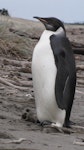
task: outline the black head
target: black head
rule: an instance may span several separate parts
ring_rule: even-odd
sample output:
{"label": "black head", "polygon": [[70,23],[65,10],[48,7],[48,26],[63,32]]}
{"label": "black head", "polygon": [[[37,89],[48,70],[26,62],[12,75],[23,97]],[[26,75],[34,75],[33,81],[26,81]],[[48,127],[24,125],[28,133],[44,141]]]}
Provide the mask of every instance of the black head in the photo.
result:
{"label": "black head", "polygon": [[65,28],[62,22],[62,21],[59,20],[59,19],[52,17],[48,18],[34,17],[35,18],[39,20],[43,23],[46,28],[46,30],[55,31],[59,28],[62,27],[65,33]]}

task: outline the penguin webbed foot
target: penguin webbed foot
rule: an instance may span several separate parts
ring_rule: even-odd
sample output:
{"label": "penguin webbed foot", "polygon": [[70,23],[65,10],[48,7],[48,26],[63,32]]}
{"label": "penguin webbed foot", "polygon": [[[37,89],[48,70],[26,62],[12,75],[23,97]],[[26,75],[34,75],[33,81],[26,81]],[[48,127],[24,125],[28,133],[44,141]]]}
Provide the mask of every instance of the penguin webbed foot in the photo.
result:
{"label": "penguin webbed foot", "polygon": [[66,134],[70,134],[75,132],[73,129],[68,126],[69,127],[64,126],[66,127],[62,126],[64,127],[59,127],[55,124],[52,124],[52,128],[54,128],[57,132]]}
{"label": "penguin webbed foot", "polygon": [[37,123],[39,123],[39,125],[43,127],[48,126],[52,125],[51,124],[51,122],[49,121],[44,121],[40,122],[39,119]]}
{"label": "penguin webbed foot", "polygon": [[43,129],[44,132],[49,133],[57,133],[68,134],[75,133],[75,130],[69,126],[70,127],[62,127],[58,126],[54,123],[53,123],[46,121],[42,121],[44,122],[39,122],[39,124]]}
{"label": "penguin webbed foot", "polygon": [[63,126],[63,127],[70,128],[74,125],[76,124],[76,123],[70,120],[66,122],[65,122]]}

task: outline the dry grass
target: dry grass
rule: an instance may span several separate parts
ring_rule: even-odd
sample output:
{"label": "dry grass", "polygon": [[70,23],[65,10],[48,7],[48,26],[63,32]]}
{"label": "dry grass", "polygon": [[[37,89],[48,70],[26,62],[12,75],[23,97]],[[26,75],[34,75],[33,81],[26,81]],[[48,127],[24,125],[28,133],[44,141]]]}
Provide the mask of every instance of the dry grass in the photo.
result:
{"label": "dry grass", "polygon": [[[41,23],[33,21],[22,19],[13,18],[6,16],[0,16],[0,55],[13,59],[26,59],[31,60],[32,52],[36,43],[37,43],[38,39],[39,38],[41,34],[44,29],[44,27]],[[67,31],[67,35],[72,43],[73,42],[80,44],[84,43],[83,37],[84,35],[84,26],[74,25],[65,25]],[[16,32],[11,32],[10,28],[11,29],[15,31]]]}
{"label": "dry grass", "polygon": [[[20,36],[16,33],[14,33],[10,32],[10,29],[14,29],[16,30],[18,26],[19,32],[22,31],[21,23],[18,20],[18,24],[17,21],[15,24],[12,18],[8,17],[6,17],[0,16],[0,53],[1,55],[5,55],[7,57],[14,57],[18,59],[25,59],[23,58],[30,59],[31,57],[32,51],[34,46],[36,42],[37,41],[33,40],[30,38],[24,36]],[[27,30],[27,27],[26,29],[23,23],[22,25],[24,26],[25,30]]]}

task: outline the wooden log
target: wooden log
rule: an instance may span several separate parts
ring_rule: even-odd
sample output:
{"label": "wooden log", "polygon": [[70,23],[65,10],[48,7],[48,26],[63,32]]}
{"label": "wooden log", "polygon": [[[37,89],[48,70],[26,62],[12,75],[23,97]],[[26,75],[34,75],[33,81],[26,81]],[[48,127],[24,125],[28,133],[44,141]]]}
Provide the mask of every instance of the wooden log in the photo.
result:
{"label": "wooden log", "polygon": [[3,59],[4,66],[5,65],[11,65],[19,67],[26,67],[24,66],[28,67],[26,66],[31,67],[31,62],[27,61],[23,61],[13,60],[7,59]]}
{"label": "wooden log", "polygon": [[84,80],[80,79],[76,81],[78,82],[76,83],[83,85],[84,85]]}
{"label": "wooden log", "polygon": [[84,146],[84,139],[80,138],[76,138],[78,139],[74,140],[73,144],[76,145]]}
{"label": "wooden log", "polygon": [[73,49],[74,54],[84,55],[84,47],[82,48],[72,48],[72,51]]}
{"label": "wooden log", "polygon": [[20,61],[16,60],[4,59],[3,61],[4,65],[10,65],[18,67],[20,67],[18,71],[26,73],[31,73],[31,62],[27,61]]}
{"label": "wooden log", "polygon": [[7,79],[8,82],[13,84],[14,85],[25,87],[33,87],[33,85],[32,81],[25,81],[17,79],[13,80]]}
{"label": "wooden log", "polygon": [[33,35],[31,35],[25,32],[11,28],[10,27],[9,31],[22,37],[22,36],[28,38],[36,40],[39,40],[40,37]]}
{"label": "wooden log", "polygon": [[[74,126],[72,125],[71,124],[70,128],[64,127],[58,127],[54,124],[49,124],[51,125],[44,125],[43,128],[46,129],[48,129],[48,132],[50,129],[50,132],[54,132],[55,133],[56,132],[68,134],[75,133],[84,133],[84,127],[75,125]],[[43,130],[45,131],[47,130]],[[53,131],[53,129],[54,129],[54,130]]]}
{"label": "wooden log", "polygon": [[0,83],[7,85],[20,90],[28,90],[28,88],[26,87],[17,86],[9,82],[5,79],[0,77]]}
{"label": "wooden log", "polygon": [[78,65],[76,66],[77,70],[84,70],[84,65]]}

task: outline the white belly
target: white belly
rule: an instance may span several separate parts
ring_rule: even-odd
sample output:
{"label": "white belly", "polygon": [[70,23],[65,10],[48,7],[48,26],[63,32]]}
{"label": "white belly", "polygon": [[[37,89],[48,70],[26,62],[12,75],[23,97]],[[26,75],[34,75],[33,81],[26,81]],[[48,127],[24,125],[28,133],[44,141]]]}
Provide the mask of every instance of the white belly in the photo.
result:
{"label": "white belly", "polygon": [[36,108],[37,112],[37,116],[40,122],[41,121],[50,121],[54,123],[59,124],[59,126],[62,126],[64,122],[65,116],[65,111],[58,108],[56,101],[55,92],[55,83],[57,71],[55,64],[53,53],[53,51],[51,49],[49,42],[49,38],[47,38],[44,40],[41,39],[36,46],[34,50],[32,62],[32,67],[33,83],[35,96]]}

